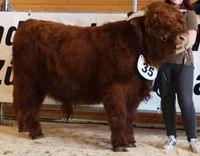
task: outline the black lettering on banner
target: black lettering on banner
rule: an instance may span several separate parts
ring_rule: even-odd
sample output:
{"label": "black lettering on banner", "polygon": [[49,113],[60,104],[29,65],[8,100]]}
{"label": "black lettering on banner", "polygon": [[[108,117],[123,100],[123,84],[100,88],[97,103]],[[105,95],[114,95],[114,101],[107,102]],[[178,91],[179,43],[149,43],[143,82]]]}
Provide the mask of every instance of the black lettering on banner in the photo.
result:
{"label": "black lettering on banner", "polygon": [[192,50],[194,51],[198,51],[199,46],[200,42],[200,23],[198,26],[198,31],[195,43],[193,46]]}
{"label": "black lettering on banner", "polygon": [[[0,72],[3,67],[5,63],[5,60],[0,60]],[[1,81],[0,79],[0,83],[1,85]]]}
{"label": "black lettering on banner", "polygon": [[17,28],[13,26],[11,27],[10,27],[6,36],[6,45],[8,46],[12,45],[12,41],[11,41],[13,33],[16,32]]}
{"label": "black lettering on banner", "polygon": [[[9,86],[9,85],[13,84],[13,80],[9,80],[11,79],[12,67],[13,66],[8,66],[6,72],[5,78],[4,81],[5,85]],[[12,65],[12,60],[11,63]]]}
{"label": "black lettering on banner", "polygon": [[19,21],[18,26],[19,27],[24,21]]}
{"label": "black lettering on banner", "polygon": [[0,26],[0,45],[2,40],[4,29],[4,27]]}
{"label": "black lettering on banner", "polygon": [[[13,36],[17,29],[15,26],[11,26],[8,30],[6,37],[6,39],[5,43],[7,46],[11,46],[13,42],[12,40],[12,36]],[[24,21],[19,21],[18,26],[19,27]],[[2,32],[2,34],[3,34],[3,33]]]}
{"label": "black lettering on banner", "polygon": [[[194,94],[199,95],[200,95],[200,83],[197,83],[194,87]],[[196,80],[200,80],[200,76],[199,74]]]}

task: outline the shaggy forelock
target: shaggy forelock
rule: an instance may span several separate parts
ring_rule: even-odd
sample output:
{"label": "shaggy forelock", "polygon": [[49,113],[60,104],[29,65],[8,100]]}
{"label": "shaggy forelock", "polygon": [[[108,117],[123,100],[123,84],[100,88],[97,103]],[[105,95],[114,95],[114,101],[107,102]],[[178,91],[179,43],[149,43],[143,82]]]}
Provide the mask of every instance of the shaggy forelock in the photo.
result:
{"label": "shaggy forelock", "polygon": [[156,5],[156,2],[155,5],[148,5],[145,10],[145,15],[146,23],[149,23],[149,25],[159,25],[168,27],[172,29],[173,31],[182,29],[186,29],[185,20],[183,19],[185,19],[182,13],[176,9],[167,4],[163,3],[162,5],[165,7],[160,7],[160,5]]}

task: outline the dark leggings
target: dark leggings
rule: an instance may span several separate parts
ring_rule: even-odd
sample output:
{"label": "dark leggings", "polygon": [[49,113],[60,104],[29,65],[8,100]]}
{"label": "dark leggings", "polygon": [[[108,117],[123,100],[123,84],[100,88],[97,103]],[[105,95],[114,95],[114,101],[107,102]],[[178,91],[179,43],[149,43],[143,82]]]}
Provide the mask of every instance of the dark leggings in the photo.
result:
{"label": "dark leggings", "polygon": [[167,136],[174,135],[176,138],[176,109],[175,105],[176,97],[175,95],[177,94],[177,98],[178,102],[181,112],[184,125],[186,132],[188,142],[189,141],[193,138],[197,138],[196,119],[196,115],[193,100],[193,82],[194,66],[184,65],[180,71],[182,65],[174,64],[165,64],[161,67],[163,68],[167,77],[168,94],[161,98],[161,104],[163,117],[166,129]]}

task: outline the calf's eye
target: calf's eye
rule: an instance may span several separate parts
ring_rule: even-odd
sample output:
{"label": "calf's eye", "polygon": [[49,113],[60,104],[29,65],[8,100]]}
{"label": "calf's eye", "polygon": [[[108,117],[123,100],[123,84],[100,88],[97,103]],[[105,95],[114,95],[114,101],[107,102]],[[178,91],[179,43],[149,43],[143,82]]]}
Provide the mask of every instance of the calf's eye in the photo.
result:
{"label": "calf's eye", "polygon": [[168,40],[168,36],[165,35],[161,37],[161,39],[163,42],[167,42]]}

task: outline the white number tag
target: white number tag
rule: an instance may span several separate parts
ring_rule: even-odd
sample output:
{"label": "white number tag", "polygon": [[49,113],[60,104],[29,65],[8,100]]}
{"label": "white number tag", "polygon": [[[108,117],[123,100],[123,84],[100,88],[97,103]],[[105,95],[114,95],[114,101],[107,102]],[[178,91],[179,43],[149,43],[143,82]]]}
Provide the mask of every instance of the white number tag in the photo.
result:
{"label": "white number tag", "polygon": [[145,79],[150,80],[154,80],[156,78],[158,71],[159,70],[155,67],[151,66],[146,63],[144,58],[143,55],[140,55],[138,59],[137,67],[139,72]]}

